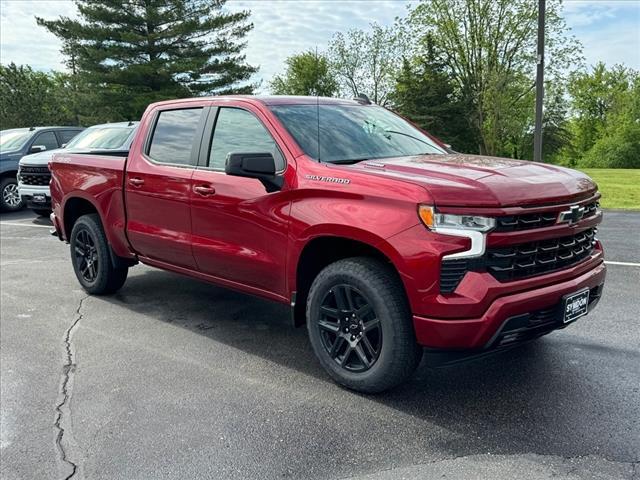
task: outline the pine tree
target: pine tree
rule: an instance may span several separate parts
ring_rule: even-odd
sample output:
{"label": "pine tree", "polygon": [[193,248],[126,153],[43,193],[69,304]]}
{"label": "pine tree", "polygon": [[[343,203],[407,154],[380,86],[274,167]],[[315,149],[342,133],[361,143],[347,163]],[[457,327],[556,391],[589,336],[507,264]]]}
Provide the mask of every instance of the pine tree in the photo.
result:
{"label": "pine tree", "polygon": [[410,60],[404,59],[396,80],[395,88],[390,95],[395,110],[429,132],[438,137],[447,144],[451,144],[453,149],[462,152],[471,152],[475,150],[476,140],[469,126],[467,118],[470,107],[464,100],[464,96],[456,94],[454,84],[444,65],[438,61],[430,45],[424,56],[417,56]]}
{"label": "pine tree", "polygon": [[63,17],[53,20],[37,18],[38,24],[43,26],[60,38],[65,46],[63,51],[84,83],[95,90],[100,98],[100,104],[122,119],[138,119],[148,103],[160,100],[208,94],[237,93],[251,93],[253,86],[247,82],[257,69],[247,64],[243,52],[246,45],[242,40],[254,26],[248,21],[249,11],[230,13],[224,9],[225,0],[75,0],[80,14],[79,20]]}

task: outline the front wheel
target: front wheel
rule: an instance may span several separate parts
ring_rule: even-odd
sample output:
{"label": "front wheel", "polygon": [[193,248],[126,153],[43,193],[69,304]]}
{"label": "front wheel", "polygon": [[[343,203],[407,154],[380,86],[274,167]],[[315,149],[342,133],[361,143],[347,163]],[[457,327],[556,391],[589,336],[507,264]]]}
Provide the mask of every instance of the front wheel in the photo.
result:
{"label": "front wheel", "polygon": [[73,227],[70,238],[71,258],[75,274],[83,288],[89,293],[98,295],[114,293],[122,287],[126,280],[128,272],[128,267],[114,267],[111,260],[109,245],[98,215],[94,214],[80,216]]}
{"label": "front wheel", "polygon": [[393,387],[405,381],[411,376],[421,359],[422,349],[416,342],[409,308],[399,279],[390,266],[374,258],[356,257],[338,261],[326,267],[315,279],[310,290],[307,305],[307,325],[310,341],[317,357],[324,368],[334,380],[348,388],[366,393],[377,393]]}
{"label": "front wheel", "polygon": [[11,212],[19,210],[23,207],[23,203],[19,193],[17,180],[12,177],[6,177],[0,181],[0,210],[2,211]]}

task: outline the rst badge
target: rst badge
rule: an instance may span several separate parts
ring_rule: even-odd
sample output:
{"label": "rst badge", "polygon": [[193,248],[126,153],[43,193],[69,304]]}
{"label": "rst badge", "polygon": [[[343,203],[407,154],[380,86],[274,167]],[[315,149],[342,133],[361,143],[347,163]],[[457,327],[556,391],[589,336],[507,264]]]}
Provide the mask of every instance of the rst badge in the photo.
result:
{"label": "rst badge", "polygon": [[579,221],[583,218],[585,212],[585,208],[577,205],[569,207],[569,210],[563,211],[559,214],[557,223],[568,223],[569,225],[577,223]]}

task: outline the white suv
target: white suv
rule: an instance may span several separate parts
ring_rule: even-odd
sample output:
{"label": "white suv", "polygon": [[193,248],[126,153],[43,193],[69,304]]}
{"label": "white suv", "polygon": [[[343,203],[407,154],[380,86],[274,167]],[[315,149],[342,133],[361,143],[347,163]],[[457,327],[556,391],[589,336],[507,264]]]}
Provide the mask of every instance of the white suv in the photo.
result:
{"label": "white suv", "polygon": [[18,190],[23,202],[39,215],[48,216],[51,211],[49,183],[51,178],[48,164],[54,154],[63,151],[109,153],[127,151],[130,147],[138,122],[123,122],[97,125],[87,128],[75,137],[62,149],[49,150],[25,156],[20,159],[18,171]]}

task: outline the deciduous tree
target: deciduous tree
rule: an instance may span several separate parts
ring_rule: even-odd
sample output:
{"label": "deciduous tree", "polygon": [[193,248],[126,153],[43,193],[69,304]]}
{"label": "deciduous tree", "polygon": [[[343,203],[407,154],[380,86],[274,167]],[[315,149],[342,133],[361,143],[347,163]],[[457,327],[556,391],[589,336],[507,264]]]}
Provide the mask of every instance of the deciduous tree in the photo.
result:
{"label": "deciduous tree", "polygon": [[408,44],[401,25],[386,27],[373,23],[368,31],[357,29],[350,30],[345,34],[339,32],[334,35],[329,45],[329,58],[336,74],[343,94],[356,97],[361,94],[365,94],[374,102],[381,105],[386,105],[389,101],[389,94],[394,88],[396,76],[402,65],[402,59],[408,54]]}
{"label": "deciduous tree", "polygon": [[[420,47],[424,48],[428,37],[432,39],[435,50],[451,73],[459,94],[465,97],[472,107],[469,117],[470,125],[479,140],[478,150],[485,154],[512,155],[513,141],[529,129],[530,115],[524,111],[534,108],[532,94],[535,84],[537,15],[537,3],[529,0],[423,0],[411,11],[408,22]],[[546,15],[546,77],[558,82],[569,67],[579,66],[581,62],[581,45],[569,35],[560,11],[560,0],[548,0]]]}
{"label": "deciduous tree", "polygon": [[336,94],[338,89],[338,84],[330,70],[328,59],[323,55],[316,52],[308,51],[288,57],[286,61],[287,68],[284,74],[275,76],[270,85],[272,92],[278,95],[302,95],[325,96],[330,97]]}

